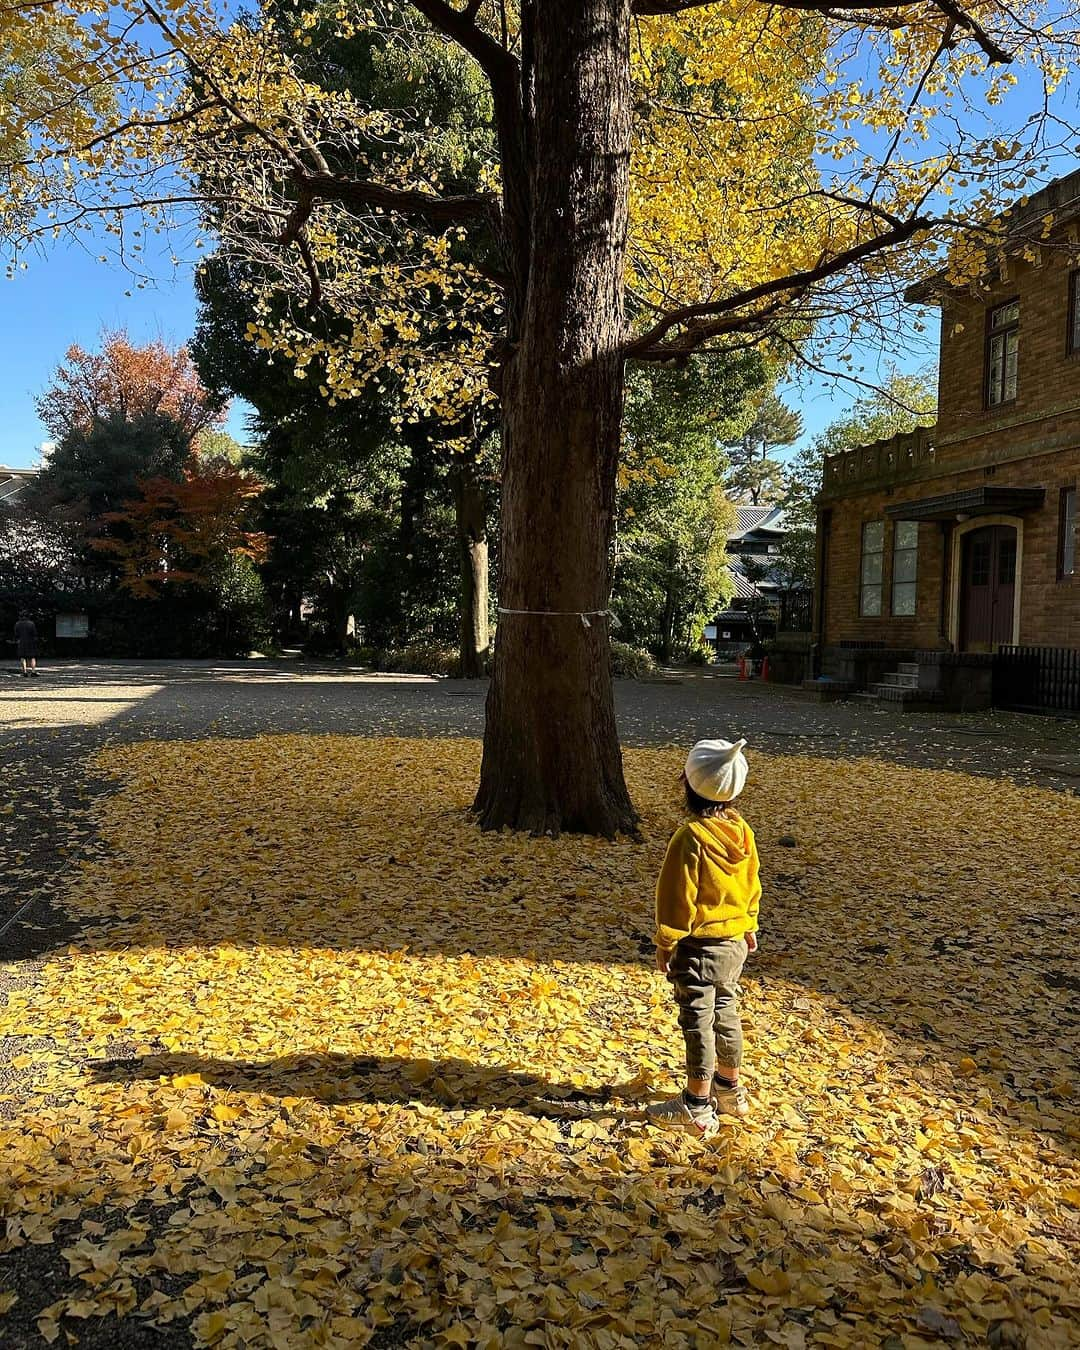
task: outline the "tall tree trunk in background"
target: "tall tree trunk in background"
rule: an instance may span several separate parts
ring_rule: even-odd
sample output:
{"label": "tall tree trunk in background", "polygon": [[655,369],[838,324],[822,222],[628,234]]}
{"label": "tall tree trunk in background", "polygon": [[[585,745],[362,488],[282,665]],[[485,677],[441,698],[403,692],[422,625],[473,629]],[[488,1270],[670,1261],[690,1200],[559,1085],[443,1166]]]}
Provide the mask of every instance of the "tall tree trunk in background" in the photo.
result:
{"label": "tall tree trunk in background", "polygon": [[664,607],[661,620],[660,653],[662,663],[668,665],[673,661],[674,651],[677,599],[677,582],[675,574],[674,559],[670,563],[666,585]]}
{"label": "tall tree trunk in background", "polygon": [[464,678],[478,678],[486,674],[490,643],[488,544],[488,501],[486,488],[481,478],[477,454],[466,451],[455,464],[452,473],[456,527],[461,573],[460,630],[460,647],[462,674]]}
{"label": "tall tree trunk in background", "polygon": [[[500,618],[476,808],[483,826],[614,835],[637,824],[624,779],[615,718],[607,609],[624,378],[624,291],[630,146],[630,0],[524,0],[521,12],[527,133],[524,139],[528,208],[527,258],[511,257],[519,285],[512,302],[511,351],[502,369],[503,433],[499,600]],[[505,194],[509,214],[515,210],[515,184]]]}
{"label": "tall tree trunk in background", "polygon": [[342,653],[346,652],[348,644],[348,626],[350,610],[351,587],[342,584],[331,575],[328,579],[329,598],[328,605],[335,642],[338,650]]}
{"label": "tall tree trunk in background", "polygon": [[400,565],[397,614],[393,618],[393,645],[403,647],[416,638],[412,625],[413,590],[416,580],[415,555],[420,546],[420,537],[424,529],[428,495],[432,488],[434,469],[434,452],[427,425],[406,423],[401,435],[411,454],[402,478],[398,538]]}

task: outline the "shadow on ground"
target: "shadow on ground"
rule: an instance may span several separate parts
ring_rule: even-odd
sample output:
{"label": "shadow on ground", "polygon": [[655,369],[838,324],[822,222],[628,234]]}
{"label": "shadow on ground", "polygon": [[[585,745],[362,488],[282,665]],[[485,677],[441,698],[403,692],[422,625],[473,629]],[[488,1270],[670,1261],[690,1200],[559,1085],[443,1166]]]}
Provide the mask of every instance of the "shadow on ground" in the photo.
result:
{"label": "shadow on ground", "polygon": [[134,1058],[92,1061],[89,1075],[96,1082],[121,1082],[198,1075],[207,1085],[219,1089],[284,1097],[305,1097],[330,1106],[360,1101],[385,1105],[416,1104],[466,1110],[517,1110],[542,1117],[579,1118],[591,1111],[620,1104],[626,1110],[633,1102],[649,1099],[640,1084],[600,1085],[591,1090],[569,1083],[551,1082],[532,1074],[503,1067],[484,1067],[460,1058],[434,1060],[414,1057],[353,1055],[302,1052],[266,1061],[241,1061],[180,1053],[157,1053]]}

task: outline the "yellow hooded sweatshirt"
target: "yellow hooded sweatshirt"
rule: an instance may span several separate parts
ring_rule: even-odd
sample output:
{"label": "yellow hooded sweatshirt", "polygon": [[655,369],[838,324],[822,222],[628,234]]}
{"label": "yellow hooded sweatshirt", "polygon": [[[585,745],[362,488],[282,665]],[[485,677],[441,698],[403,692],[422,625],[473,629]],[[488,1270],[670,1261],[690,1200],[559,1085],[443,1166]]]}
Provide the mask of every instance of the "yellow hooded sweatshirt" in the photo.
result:
{"label": "yellow hooded sweatshirt", "polygon": [[694,818],[681,827],[671,838],[656,888],[656,946],[669,951],[683,938],[737,938],[758,929],[758,912],[761,893],[758,856],[753,832],[746,822],[733,811],[725,816]]}

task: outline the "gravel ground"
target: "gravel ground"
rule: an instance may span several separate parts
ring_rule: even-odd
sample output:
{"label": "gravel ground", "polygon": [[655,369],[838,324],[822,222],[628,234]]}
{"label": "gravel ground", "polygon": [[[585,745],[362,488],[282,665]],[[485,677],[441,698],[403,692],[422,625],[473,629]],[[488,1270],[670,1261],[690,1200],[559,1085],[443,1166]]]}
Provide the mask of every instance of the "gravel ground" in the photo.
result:
{"label": "gravel ground", "polygon": [[[34,979],[42,958],[77,931],[56,903],[66,867],[93,842],[88,810],[96,794],[110,790],[87,767],[88,757],[104,744],[145,739],[191,739],[276,733],[478,737],[482,734],[485,687],[478,683],[407,676],[373,675],[340,665],[255,660],[240,662],[69,662],[46,666],[38,680],[23,680],[15,669],[0,667],[0,931],[0,980],[0,994]],[[665,673],[648,682],[621,682],[616,688],[622,737],[628,745],[688,745],[702,736],[744,734],[753,748],[775,754],[870,756],[901,765],[947,767],[992,778],[1007,777],[1075,794],[1080,785],[1080,722],[999,714],[955,716],[844,704],[819,705],[782,686],[739,682],[730,673],[694,670]],[[0,1289],[16,1289],[23,1297],[5,1320],[1,1345],[21,1350],[45,1346],[35,1327],[36,1311],[72,1285],[58,1245],[26,1246],[0,1256]],[[106,1319],[75,1327],[80,1345],[95,1350],[181,1349],[192,1343],[185,1327],[149,1328],[132,1319]],[[25,1038],[0,1039],[0,1094],[18,1090],[18,1074],[9,1061],[35,1047]],[[410,1344],[409,1328],[395,1325],[382,1333],[381,1345]]]}

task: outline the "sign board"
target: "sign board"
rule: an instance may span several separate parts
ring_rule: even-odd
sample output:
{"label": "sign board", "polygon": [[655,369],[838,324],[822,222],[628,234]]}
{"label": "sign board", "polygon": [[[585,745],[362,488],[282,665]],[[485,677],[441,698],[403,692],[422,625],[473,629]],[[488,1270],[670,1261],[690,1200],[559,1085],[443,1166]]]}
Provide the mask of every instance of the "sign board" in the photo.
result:
{"label": "sign board", "polygon": [[68,613],[66,614],[57,614],[55,624],[55,634],[57,638],[88,638],[89,624],[88,616],[84,613]]}

